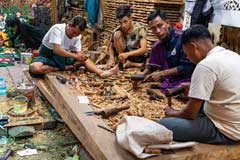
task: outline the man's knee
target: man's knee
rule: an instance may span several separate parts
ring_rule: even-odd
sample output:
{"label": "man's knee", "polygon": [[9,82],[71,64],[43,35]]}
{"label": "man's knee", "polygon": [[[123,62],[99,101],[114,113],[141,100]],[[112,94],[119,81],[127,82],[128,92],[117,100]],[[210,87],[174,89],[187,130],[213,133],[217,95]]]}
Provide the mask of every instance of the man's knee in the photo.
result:
{"label": "man's knee", "polygon": [[184,141],[193,140],[192,136],[194,135],[191,133],[192,129],[187,125],[186,124],[185,122],[184,124],[184,119],[173,117],[165,117],[167,118],[163,118],[158,121],[158,123],[164,126],[168,129],[172,131],[173,133],[173,139],[176,141]]}
{"label": "man's knee", "polygon": [[160,118],[162,119],[158,120],[158,123],[166,127],[167,128],[171,127],[169,126],[172,122],[173,124],[172,118],[164,117],[166,118]]}
{"label": "man's knee", "polygon": [[161,119],[157,122],[160,124],[164,126],[170,130],[174,131],[175,132],[180,132],[186,130],[184,129],[189,129],[193,126],[187,122],[189,121],[181,118],[173,117],[166,117]]}
{"label": "man's knee", "polygon": [[173,117],[167,117],[159,120],[158,123],[162,124],[163,125],[168,129],[174,132],[173,133],[174,140],[179,141],[202,141],[207,138],[212,137],[208,134],[213,134],[212,130],[210,129],[211,127],[203,118],[199,118],[194,120],[190,120],[181,118]]}
{"label": "man's knee", "polygon": [[29,65],[29,70],[33,73],[38,74],[42,74],[43,72],[42,68],[43,64],[42,62],[34,62]]}

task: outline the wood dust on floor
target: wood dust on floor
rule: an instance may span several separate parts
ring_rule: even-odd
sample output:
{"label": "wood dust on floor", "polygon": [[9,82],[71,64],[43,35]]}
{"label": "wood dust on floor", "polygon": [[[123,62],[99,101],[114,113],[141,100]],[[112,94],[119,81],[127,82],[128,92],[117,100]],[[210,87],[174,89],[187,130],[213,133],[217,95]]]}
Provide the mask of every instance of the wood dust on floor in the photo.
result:
{"label": "wood dust on floor", "polygon": [[[130,109],[122,111],[116,115],[111,116],[105,120],[108,125],[114,130],[120,120],[124,115],[139,116],[147,118],[153,120],[157,120],[164,116],[164,109],[167,105],[167,99],[165,98],[161,100],[151,100],[147,94],[145,89],[149,88],[152,83],[139,83],[138,89],[133,89],[132,82],[129,77],[130,74],[136,73],[136,70],[132,69],[106,79],[99,78],[96,74],[87,72],[88,73],[74,72],[64,72],[58,73],[61,75],[66,78],[67,78],[68,82],[66,85],[73,90],[77,91],[79,95],[85,95],[89,97],[91,107],[95,110],[110,108],[115,107],[119,107],[129,105]],[[184,102],[173,98],[172,103],[173,108],[180,109],[184,104]],[[163,96],[159,89],[155,89],[154,91]],[[122,93],[127,95],[127,97],[121,97]],[[119,89],[121,93],[119,93]]]}

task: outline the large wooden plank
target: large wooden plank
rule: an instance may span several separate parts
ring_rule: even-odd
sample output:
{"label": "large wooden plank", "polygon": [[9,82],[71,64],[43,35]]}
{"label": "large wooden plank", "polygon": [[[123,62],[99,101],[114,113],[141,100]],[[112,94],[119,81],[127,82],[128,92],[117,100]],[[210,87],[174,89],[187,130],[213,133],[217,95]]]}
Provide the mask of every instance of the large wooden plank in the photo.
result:
{"label": "large wooden plank", "polygon": [[[103,121],[103,120],[98,118],[94,116],[85,116],[83,112],[91,110],[90,106],[81,104],[78,103],[76,91],[68,89],[65,85],[59,83],[53,75],[49,75],[43,80],[39,80],[35,82],[39,88],[50,102],[55,108],[72,131],[78,139],[86,148],[93,158],[97,160],[120,160],[127,160],[136,159],[129,153],[121,148],[116,142],[115,135],[96,126],[99,124],[103,126],[107,127]],[[229,159],[240,159],[240,145],[215,145],[199,144],[193,149],[186,149],[177,151],[173,154],[162,154],[156,157],[148,158],[148,160],[169,160],[176,159],[180,160],[191,159],[202,160],[209,159],[218,159],[222,160]]]}
{"label": "large wooden plank", "polygon": [[176,153],[170,154],[163,154],[159,156],[150,158],[147,160],[233,160],[240,159],[240,145],[212,145],[204,144],[200,144],[191,149],[185,149],[174,152]]}
{"label": "large wooden plank", "polygon": [[[76,94],[71,90],[67,89],[64,85],[59,83],[54,76],[48,75],[46,80],[37,80],[36,83],[39,88],[49,101],[55,108],[60,115],[78,139],[86,148],[91,155],[92,155],[94,159],[99,160],[131,160],[136,159],[130,154],[121,148],[117,143],[114,134],[107,131],[103,129],[98,127],[97,125],[108,127],[102,120],[94,116],[88,116],[83,113],[92,109],[87,105],[79,104]],[[49,84],[49,86],[46,85]]]}

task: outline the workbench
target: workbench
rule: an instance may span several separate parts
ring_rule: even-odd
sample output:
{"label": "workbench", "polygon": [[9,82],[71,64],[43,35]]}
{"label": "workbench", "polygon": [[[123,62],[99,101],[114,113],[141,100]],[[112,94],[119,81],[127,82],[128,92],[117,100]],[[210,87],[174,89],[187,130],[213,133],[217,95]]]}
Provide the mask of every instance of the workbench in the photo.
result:
{"label": "workbench", "polygon": [[[45,75],[44,79],[36,79],[36,84],[40,90],[54,107],[59,114],[80,142],[84,145],[86,149],[91,155],[94,159],[99,160],[133,160],[137,158],[127,151],[121,148],[116,141],[115,134],[103,128],[112,129],[107,125],[107,121],[98,116],[88,116],[84,113],[94,109],[94,107],[88,104],[80,104],[78,101],[79,92],[78,89],[69,87],[68,85],[60,83],[56,78],[56,73],[52,73]],[[171,154],[161,154],[158,156],[149,158],[147,159],[152,160],[189,159],[194,159],[198,160],[203,159],[216,159],[220,160],[233,159],[240,159],[240,145],[215,145],[199,144],[193,148],[178,150]]]}

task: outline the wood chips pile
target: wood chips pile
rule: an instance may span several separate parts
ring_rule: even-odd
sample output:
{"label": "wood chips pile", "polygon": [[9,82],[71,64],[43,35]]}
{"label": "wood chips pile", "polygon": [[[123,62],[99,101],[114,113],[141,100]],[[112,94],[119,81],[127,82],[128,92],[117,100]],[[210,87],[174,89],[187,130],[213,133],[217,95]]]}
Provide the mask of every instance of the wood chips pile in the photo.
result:
{"label": "wood chips pile", "polygon": [[[129,105],[130,109],[122,111],[115,115],[109,117],[109,118],[105,119],[108,125],[113,129],[119,121],[124,115],[139,116],[147,118],[153,120],[158,120],[159,118],[164,116],[164,109],[167,105],[167,99],[165,98],[161,100],[153,100],[149,99],[149,95],[147,95],[146,90],[152,83],[140,83],[138,89],[133,89],[132,84],[129,78],[128,78],[130,73],[134,73],[135,71],[128,70],[128,71],[124,73],[120,73],[107,79],[103,79],[99,78],[96,74],[87,72],[88,73],[72,72],[65,72],[61,75],[69,80],[70,88],[75,89],[79,92],[79,95],[86,95],[90,101],[90,104],[93,110],[106,109],[106,108],[119,107]],[[180,109],[184,104],[184,103],[172,97],[172,106],[176,109]],[[126,93],[127,97],[124,97],[117,91],[113,88],[118,88],[121,92]],[[164,96],[159,89],[154,90]]]}

